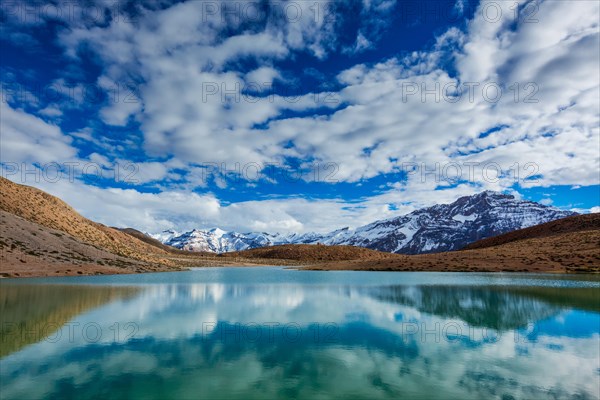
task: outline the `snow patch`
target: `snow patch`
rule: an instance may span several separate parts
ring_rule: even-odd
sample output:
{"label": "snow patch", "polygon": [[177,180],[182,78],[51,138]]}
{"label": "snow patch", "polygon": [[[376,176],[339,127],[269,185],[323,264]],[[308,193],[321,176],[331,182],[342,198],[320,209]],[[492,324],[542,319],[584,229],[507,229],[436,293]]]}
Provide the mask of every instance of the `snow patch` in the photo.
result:
{"label": "snow patch", "polygon": [[476,214],[468,215],[470,216],[459,214],[458,214],[454,216],[453,215],[452,219],[459,222],[463,223],[466,221],[473,221],[477,219],[477,215]]}

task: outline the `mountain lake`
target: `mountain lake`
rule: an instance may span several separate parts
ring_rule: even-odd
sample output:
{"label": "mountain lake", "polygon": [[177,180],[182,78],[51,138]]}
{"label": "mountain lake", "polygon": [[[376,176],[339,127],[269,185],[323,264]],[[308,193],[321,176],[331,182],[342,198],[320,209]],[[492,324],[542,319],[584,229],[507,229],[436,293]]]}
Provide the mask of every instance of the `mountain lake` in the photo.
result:
{"label": "mountain lake", "polygon": [[0,280],[1,357],[0,362],[0,397],[4,399],[273,399],[332,399],[598,399],[600,395],[600,276],[581,275],[480,273],[301,271],[279,267],[240,267],[236,268],[200,268],[184,272],[129,275],[9,279]]}

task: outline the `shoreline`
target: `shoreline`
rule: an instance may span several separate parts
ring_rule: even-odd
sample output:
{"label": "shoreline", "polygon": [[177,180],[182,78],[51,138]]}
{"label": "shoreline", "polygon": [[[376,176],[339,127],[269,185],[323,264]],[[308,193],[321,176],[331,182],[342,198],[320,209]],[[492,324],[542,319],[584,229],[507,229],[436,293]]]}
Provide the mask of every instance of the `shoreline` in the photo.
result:
{"label": "shoreline", "polygon": [[316,264],[297,265],[267,264],[242,263],[229,265],[192,266],[184,268],[174,269],[169,268],[152,270],[133,271],[129,270],[103,271],[96,269],[84,272],[79,269],[76,271],[71,270],[64,274],[57,273],[57,271],[31,271],[27,273],[20,272],[12,273],[4,271],[0,272],[0,281],[8,279],[18,279],[64,277],[114,276],[123,275],[137,275],[178,272],[188,272],[197,269],[224,268],[240,268],[275,267],[299,271],[318,271],[327,272],[331,271],[366,272],[422,272],[427,273],[431,272],[456,273],[516,274],[520,273],[524,274],[575,275],[600,275],[600,271],[570,271],[566,269],[535,269],[529,268],[497,269],[481,267],[469,267],[449,269],[445,268],[378,268],[374,267],[370,268],[343,268],[335,263],[330,263],[336,265]]}

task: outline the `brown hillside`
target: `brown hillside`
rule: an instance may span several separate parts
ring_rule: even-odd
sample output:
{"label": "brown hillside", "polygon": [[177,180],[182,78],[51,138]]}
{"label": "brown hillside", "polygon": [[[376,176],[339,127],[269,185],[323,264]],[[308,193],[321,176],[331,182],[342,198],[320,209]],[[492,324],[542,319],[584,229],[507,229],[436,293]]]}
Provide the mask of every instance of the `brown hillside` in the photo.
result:
{"label": "brown hillside", "polygon": [[600,213],[588,214],[573,216],[530,227],[485,239],[475,242],[465,247],[465,249],[478,249],[501,245],[512,242],[526,239],[541,238],[548,237],[559,234],[563,234],[573,232],[580,232],[594,230],[600,230]]}
{"label": "brown hillside", "polygon": [[161,265],[119,256],[106,250],[84,242],[62,231],[48,228],[5,211],[0,210],[0,276],[17,276],[21,277],[45,275],[50,276],[129,273],[158,271],[168,269]]}
{"label": "brown hillside", "polygon": [[498,272],[502,271],[525,272],[600,272],[600,229],[560,233],[549,236],[517,240],[496,246],[450,252],[410,256],[402,255],[395,259],[372,261],[354,261],[334,262],[319,264],[308,267],[309,269],[332,270],[374,270],[397,271],[461,271]]}
{"label": "brown hillside", "polygon": [[220,256],[227,257],[254,259],[284,259],[305,262],[357,260],[380,260],[397,258],[399,255],[353,246],[332,246],[320,245],[296,244],[294,245],[282,245],[258,248],[238,252],[224,253]]}
{"label": "brown hillside", "polygon": [[42,226],[64,232],[85,243],[102,248],[121,256],[149,262],[163,262],[169,264],[166,260],[157,259],[153,254],[166,254],[166,251],[151,245],[123,232],[86,219],[63,201],[49,194],[35,188],[14,183],[0,176],[0,209]]}

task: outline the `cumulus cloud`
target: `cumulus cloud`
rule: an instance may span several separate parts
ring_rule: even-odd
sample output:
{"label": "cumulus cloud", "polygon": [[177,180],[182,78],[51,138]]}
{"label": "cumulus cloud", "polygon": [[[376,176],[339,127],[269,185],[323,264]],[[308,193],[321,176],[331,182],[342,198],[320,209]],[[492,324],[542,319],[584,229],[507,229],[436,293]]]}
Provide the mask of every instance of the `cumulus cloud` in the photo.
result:
{"label": "cumulus cloud", "polygon": [[[454,26],[439,34],[430,47],[369,63],[360,63],[337,73],[333,93],[313,93],[306,90],[293,99],[275,91],[251,89],[260,97],[248,97],[248,82],[289,82],[277,64],[309,54],[324,61],[340,44],[336,32],[344,15],[330,12],[340,5],[329,2],[282,2],[283,7],[247,25],[249,8],[223,18],[223,10],[207,10],[204,2],[158,3],[138,7],[134,21],[106,17],[96,21],[74,17],[57,39],[74,64],[80,61],[82,47],[93,52],[103,66],[96,85],[107,91],[124,86],[126,96],[100,109],[99,116],[105,124],[118,127],[139,126],[143,153],[149,159],[140,170],[138,183],[159,182],[160,193],[79,186],[80,200],[62,186],[47,187],[70,200],[88,216],[110,223],[152,230],[190,224],[245,230],[325,230],[346,225],[354,226],[484,189],[511,190],[517,181],[523,187],[598,184],[600,130],[598,110],[600,103],[598,3],[539,2],[534,14],[523,1],[518,9],[508,2],[482,1],[464,27]],[[422,178],[421,173],[408,173],[405,180],[351,203],[347,200],[311,200],[292,198],[223,204],[215,195],[180,192],[169,180],[178,181],[185,190],[203,188],[207,185],[175,171],[192,171],[200,162],[286,164],[290,159],[307,168],[312,161],[337,164],[336,180],[353,183],[390,174],[403,174],[407,164],[442,171],[453,163],[463,167],[456,182]],[[50,160],[73,158],[77,152],[70,138],[56,126],[17,108],[2,104],[3,158],[40,159],[42,143]],[[387,13],[396,2],[364,0],[359,13],[363,17],[349,52],[355,54],[374,46],[388,22],[365,16]],[[125,159],[108,139],[82,129],[70,136],[94,143],[103,154],[94,157],[102,164]],[[61,110],[49,105],[38,112],[41,117],[59,118]],[[94,199],[98,197],[111,206],[105,215]],[[177,198],[194,206],[169,207]],[[462,14],[466,3],[458,0],[455,9]],[[241,68],[245,62],[257,67]]]}
{"label": "cumulus cloud", "polygon": [[[72,51],[82,42],[90,43],[109,65],[102,79],[116,82],[133,73],[140,76],[139,102],[114,104],[100,113],[108,124],[124,125],[131,116],[141,122],[146,151],[153,156],[172,156],[187,162],[280,162],[290,156],[300,159],[310,158],[340,164],[339,180],[356,181],[395,171],[401,162],[415,160],[429,163],[473,160],[498,163],[507,168],[516,162],[537,164],[545,184],[593,184],[594,174],[581,174],[583,164],[588,172],[598,166],[597,153],[583,144],[598,136],[598,89],[597,66],[598,26],[595,18],[600,12],[594,2],[575,8],[563,2],[541,3],[536,18],[540,23],[521,23],[513,30],[513,21],[531,18],[522,10],[522,16],[509,3],[482,2],[463,33],[454,26],[439,36],[433,49],[368,65],[357,65],[339,73],[338,81],[345,86],[333,95],[339,104],[347,105],[329,115],[282,118],[281,113],[287,109],[307,111],[323,105],[314,101],[288,101],[282,98],[250,99],[242,96],[247,81],[272,82],[281,75],[277,70],[265,66],[245,74],[225,68],[228,60],[249,56],[259,60],[283,58],[299,46],[319,46],[314,28],[322,35],[328,34],[326,15],[306,19],[315,9],[297,10],[298,19],[269,20],[263,32],[240,34],[221,39],[218,32],[232,22],[216,19],[199,26],[195,23],[204,11],[195,1],[144,15],[137,26],[113,22],[109,27],[79,28],[62,36],[62,42]],[[363,10],[386,10],[394,4],[389,2],[365,2]],[[458,74],[451,77],[443,68],[442,58],[454,59]],[[364,48],[370,42],[361,32],[355,46]],[[478,135],[499,125],[507,128],[484,137]],[[558,151],[566,141],[573,143],[569,152]],[[254,126],[267,123],[267,129],[256,130]]]}
{"label": "cumulus cloud", "polygon": [[269,88],[272,84],[274,80],[281,77],[280,73],[275,69],[271,67],[266,67],[264,66],[251,71],[245,75],[245,80],[247,84],[255,84],[259,90],[265,90]]}
{"label": "cumulus cloud", "polygon": [[76,158],[77,150],[72,146],[70,137],[63,134],[59,127],[34,116],[22,110],[13,108],[7,102],[1,102],[0,107],[0,129],[1,133],[0,160],[4,163],[21,163],[25,162],[42,164],[60,161],[68,161]]}

